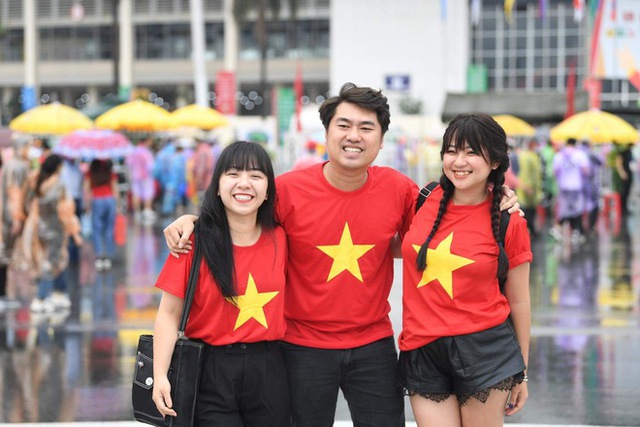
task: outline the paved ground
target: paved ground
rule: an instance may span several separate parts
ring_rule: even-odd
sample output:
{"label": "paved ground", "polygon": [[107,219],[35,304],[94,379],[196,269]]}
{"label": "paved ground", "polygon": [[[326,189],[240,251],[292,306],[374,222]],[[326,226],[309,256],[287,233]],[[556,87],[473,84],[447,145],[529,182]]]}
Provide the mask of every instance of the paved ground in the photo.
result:
{"label": "paved ground", "polygon": [[[145,424],[134,422],[121,421],[123,422],[86,422],[64,423],[47,423],[46,426],[51,427],[138,427],[145,426]],[[534,424],[507,424],[512,427],[585,427],[580,425]],[[346,421],[337,421],[334,425],[334,427],[352,427],[353,423]],[[19,425],[22,427],[42,427],[43,423],[24,423]],[[416,427],[416,422],[407,422],[406,427]],[[13,427],[15,424],[0,424],[0,427],[4,426]]]}
{"label": "paved ground", "polygon": [[[79,264],[68,272],[73,305],[70,314],[51,318],[36,318],[27,309],[34,288],[27,275],[12,272],[11,283],[21,302],[20,308],[0,311],[0,423],[35,423],[74,422],[75,427],[91,427],[98,424],[125,427],[140,426],[131,420],[130,391],[134,353],[138,335],[152,327],[159,296],[153,287],[154,280],[167,254],[161,235],[163,222],[152,227],[131,223],[127,246],[120,248],[118,263],[108,272],[95,272],[91,244],[85,247]],[[640,220],[634,216],[625,223],[602,223],[599,234],[581,245],[559,244],[543,232],[535,241],[531,280],[533,319],[530,367],[530,400],[524,412],[506,421],[511,425],[547,425],[640,426],[640,302]],[[400,330],[400,293],[401,269],[398,263],[396,281],[391,298],[393,320],[396,332]],[[336,416],[336,426],[350,426],[348,409],[341,398]],[[413,420],[407,404],[407,420]]]}

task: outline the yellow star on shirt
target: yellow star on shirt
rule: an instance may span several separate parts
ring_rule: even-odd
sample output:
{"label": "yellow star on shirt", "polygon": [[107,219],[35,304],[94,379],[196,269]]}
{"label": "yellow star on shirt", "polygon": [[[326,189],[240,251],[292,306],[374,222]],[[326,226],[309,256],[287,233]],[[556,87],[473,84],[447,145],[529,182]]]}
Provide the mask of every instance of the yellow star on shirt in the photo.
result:
{"label": "yellow star on shirt", "polygon": [[259,293],[253,278],[249,273],[247,287],[244,295],[239,295],[235,297],[230,297],[224,298],[240,309],[234,329],[236,330],[250,319],[253,318],[266,328],[268,328],[267,322],[263,307],[280,292],[278,291]]}
{"label": "yellow star on shirt", "polygon": [[[474,260],[468,259],[451,253],[451,245],[453,238],[453,232],[437,245],[437,249],[428,249],[427,256],[428,263],[427,267],[424,271],[421,279],[417,286],[419,288],[437,279],[440,284],[450,297],[453,300],[453,271],[475,262]],[[421,246],[417,245],[412,245],[415,251],[419,252]]]}
{"label": "yellow star on shirt", "polygon": [[333,258],[333,263],[327,281],[328,282],[342,272],[348,270],[354,276],[362,282],[363,280],[358,261],[357,260],[376,245],[354,245],[349,228],[346,222],[338,245],[331,245],[317,246],[321,251]]}

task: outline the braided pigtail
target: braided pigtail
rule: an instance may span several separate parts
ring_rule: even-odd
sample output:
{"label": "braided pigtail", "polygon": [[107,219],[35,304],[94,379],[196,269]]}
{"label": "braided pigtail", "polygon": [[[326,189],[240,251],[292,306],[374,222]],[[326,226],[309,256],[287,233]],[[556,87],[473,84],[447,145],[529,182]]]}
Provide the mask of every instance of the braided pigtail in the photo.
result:
{"label": "braided pigtail", "polygon": [[500,232],[500,207],[499,207],[502,196],[502,185],[495,185],[492,191],[491,220],[492,232],[499,248],[498,261],[497,278],[501,281],[505,280],[509,269],[509,261],[504,247],[504,243],[501,239]]}
{"label": "braided pigtail", "polygon": [[419,271],[425,271],[427,264],[427,255],[429,243],[435,234],[441,222],[441,220],[445,212],[449,201],[453,193],[454,185],[446,177],[445,175],[442,175],[439,183],[443,190],[443,195],[441,199],[436,218],[429,234],[419,251],[417,257],[417,267]]}

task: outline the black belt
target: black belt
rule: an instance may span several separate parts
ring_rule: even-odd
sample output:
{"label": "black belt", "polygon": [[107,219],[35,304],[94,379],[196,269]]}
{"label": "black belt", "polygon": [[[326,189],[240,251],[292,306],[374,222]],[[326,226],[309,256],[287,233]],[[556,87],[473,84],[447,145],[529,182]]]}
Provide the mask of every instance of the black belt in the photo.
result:
{"label": "black belt", "polygon": [[229,354],[236,354],[251,353],[264,352],[270,350],[276,349],[280,347],[280,341],[258,341],[260,342],[246,343],[236,343],[219,346],[208,346],[211,350],[216,351],[220,351]]}

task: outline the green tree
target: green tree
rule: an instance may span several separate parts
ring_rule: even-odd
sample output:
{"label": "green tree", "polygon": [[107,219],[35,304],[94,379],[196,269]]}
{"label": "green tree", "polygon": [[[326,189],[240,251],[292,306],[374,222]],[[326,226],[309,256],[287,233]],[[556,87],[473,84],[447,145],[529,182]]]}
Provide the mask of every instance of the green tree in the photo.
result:
{"label": "green tree", "polygon": [[421,114],[422,110],[422,101],[407,95],[400,99],[399,104],[400,109],[403,114],[414,115]]}
{"label": "green tree", "polygon": [[[233,14],[239,28],[247,21],[247,15],[253,10],[257,15],[254,30],[254,36],[260,52],[260,71],[259,90],[264,99],[267,100],[266,88],[267,84],[267,57],[268,45],[267,22],[278,21],[281,7],[281,0],[234,0],[233,7]],[[290,13],[290,19],[294,26],[295,33],[295,23],[297,15],[298,5],[298,0],[287,0]],[[263,115],[265,115],[265,109],[263,108]],[[269,15],[269,20],[266,16]]]}

